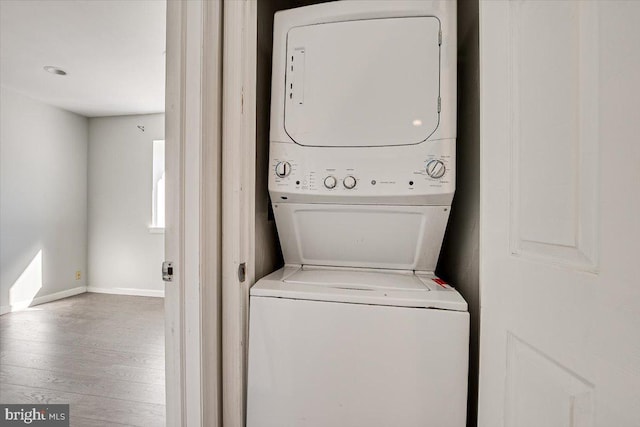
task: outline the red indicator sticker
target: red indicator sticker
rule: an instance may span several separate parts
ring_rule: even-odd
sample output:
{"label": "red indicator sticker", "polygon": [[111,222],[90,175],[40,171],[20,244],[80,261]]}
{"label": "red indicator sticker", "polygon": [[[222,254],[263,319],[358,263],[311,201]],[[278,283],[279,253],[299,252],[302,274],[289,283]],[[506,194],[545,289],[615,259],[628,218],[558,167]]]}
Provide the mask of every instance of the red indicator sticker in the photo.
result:
{"label": "red indicator sticker", "polygon": [[439,278],[433,278],[432,280],[439,285],[444,288],[447,288],[447,283],[443,280]]}

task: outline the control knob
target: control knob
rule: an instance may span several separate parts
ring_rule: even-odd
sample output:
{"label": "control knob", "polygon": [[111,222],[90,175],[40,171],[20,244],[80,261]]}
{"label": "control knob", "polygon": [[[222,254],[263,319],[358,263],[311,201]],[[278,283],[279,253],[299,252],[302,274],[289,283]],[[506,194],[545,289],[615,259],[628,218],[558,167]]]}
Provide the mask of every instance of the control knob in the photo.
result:
{"label": "control knob", "polygon": [[333,176],[327,176],[324,180],[324,186],[328,189],[332,189],[336,187],[337,183],[337,181],[335,177]]}
{"label": "control knob", "polygon": [[288,162],[284,161],[282,162],[278,162],[275,168],[275,172],[278,177],[282,178],[286,177],[290,174],[291,170],[291,164]]}
{"label": "control knob", "polygon": [[429,161],[426,165],[426,173],[432,178],[437,179],[442,178],[446,171],[446,168],[443,161],[434,159]]}
{"label": "control knob", "polygon": [[357,181],[356,180],[353,176],[348,176],[344,178],[343,183],[344,187],[348,189],[353,189],[356,185]]}

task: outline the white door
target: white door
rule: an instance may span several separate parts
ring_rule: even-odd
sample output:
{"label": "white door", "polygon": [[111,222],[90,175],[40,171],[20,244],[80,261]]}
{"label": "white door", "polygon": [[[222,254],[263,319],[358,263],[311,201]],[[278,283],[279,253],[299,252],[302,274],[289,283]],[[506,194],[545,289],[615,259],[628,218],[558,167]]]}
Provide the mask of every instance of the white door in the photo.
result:
{"label": "white door", "polygon": [[482,1],[480,7],[481,73],[481,330],[479,412],[479,427],[640,427],[640,282],[636,268],[640,265],[640,28],[640,1]]}

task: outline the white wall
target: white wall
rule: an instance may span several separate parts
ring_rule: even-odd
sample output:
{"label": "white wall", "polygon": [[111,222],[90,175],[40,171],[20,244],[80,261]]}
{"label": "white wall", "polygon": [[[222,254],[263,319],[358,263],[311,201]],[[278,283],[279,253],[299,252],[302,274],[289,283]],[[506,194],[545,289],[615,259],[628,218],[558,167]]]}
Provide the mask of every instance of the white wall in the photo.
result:
{"label": "white wall", "polygon": [[[152,219],[152,140],[164,138],[164,115],[160,114],[93,118],[89,119],[89,206],[88,210],[89,236],[88,278],[89,291],[123,293],[139,295],[162,296],[164,287],[161,278],[161,265],[164,255],[164,235],[151,233],[149,229]],[[144,133],[136,126],[144,126]]]}
{"label": "white wall", "polygon": [[[44,104],[2,86],[0,94],[0,303],[2,314],[12,305],[13,309],[85,291],[87,266],[87,166],[88,120],[81,116]],[[76,280],[76,270],[81,272],[81,280]]]}

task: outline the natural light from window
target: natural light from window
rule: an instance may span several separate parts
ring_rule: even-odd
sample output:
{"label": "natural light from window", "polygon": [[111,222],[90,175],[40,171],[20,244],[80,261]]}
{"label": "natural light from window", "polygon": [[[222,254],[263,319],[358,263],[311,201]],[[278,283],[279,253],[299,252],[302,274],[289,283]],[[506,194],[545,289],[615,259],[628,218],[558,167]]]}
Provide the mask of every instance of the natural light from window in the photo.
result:
{"label": "natural light from window", "polygon": [[20,310],[29,307],[43,285],[42,250],[39,250],[31,260],[20,276],[11,287],[9,291],[9,301],[11,311]]}
{"label": "natural light from window", "polygon": [[152,190],[153,194],[152,221],[151,228],[161,230],[165,227],[165,140],[153,140],[153,186]]}

